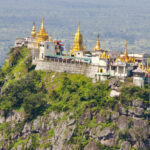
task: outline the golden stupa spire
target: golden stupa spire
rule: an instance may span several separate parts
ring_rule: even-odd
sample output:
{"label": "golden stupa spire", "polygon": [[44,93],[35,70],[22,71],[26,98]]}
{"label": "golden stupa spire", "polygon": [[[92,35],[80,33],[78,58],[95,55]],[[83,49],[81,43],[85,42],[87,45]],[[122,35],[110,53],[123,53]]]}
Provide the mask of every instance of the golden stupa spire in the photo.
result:
{"label": "golden stupa spire", "polygon": [[105,59],[109,59],[110,58],[109,54],[108,56],[105,50],[100,56],[100,58]]}
{"label": "golden stupa spire", "polygon": [[94,51],[98,50],[102,50],[101,46],[100,45],[100,38],[98,33],[97,38],[96,46],[94,47]]}
{"label": "golden stupa spire", "polygon": [[102,58],[106,58],[107,56],[105,51],[104,51],[101,57]]}
{"label": "golden stupa spire", "polygon": [[35,24],[33,21],[32,33],[31,31],[31,37],[34,38],[36,37],[36,33]]}
{"label": "golden stupa spire", "polygon": [[40,32],[47,32],[45,30],[44,21],[44,17],[42,17],[42,22],[40,30]]}
{"label": "golden stupa spire", "polygon": [[78,23],[78,31],[76,32],[80,33],[80,20]]}
{"label": "golden stupa spire", "polygon": [[125,44],[125,49],[124,54],[125,58],[128,58],[127,47],[128,43],[126,39]]}
{"label": "golden stupa spire", "polygon": [[83,39],[82,35],[80,31],[80,21],[78,24],[78,28],[74,38],[74,42],[72,46],[71,47],[71,55],[75,55],[76,50],[77,51],[81,51],[85,50],[85,47],[83,45]]}
{"label": "golden stupa spire", "polygon": [[144,65],[142,63],[142,70],[144,70]]}
{"label": "golden stupa spire", "polygon": [[37,45],[39,45],[39,43],[44,41],[48,41],[48,32],[47,34],[45,29],[44,22],[44,17],[42,17],[42,22],[40,30],[38,34],[37,35]]}
{"label": "golden stupa spire", "polygon": [[147,58],[147,70],[149,70],[149,58]]}
{"label": "golden stupa spire", "polygon": [[42,17],[42,20],[41,29],[45,29],[44,24],[44,17]]}
{"label": "golden stupa spire", "polygon": [[138,68],[141,68],[141,63],[139,63],[138,66]]}

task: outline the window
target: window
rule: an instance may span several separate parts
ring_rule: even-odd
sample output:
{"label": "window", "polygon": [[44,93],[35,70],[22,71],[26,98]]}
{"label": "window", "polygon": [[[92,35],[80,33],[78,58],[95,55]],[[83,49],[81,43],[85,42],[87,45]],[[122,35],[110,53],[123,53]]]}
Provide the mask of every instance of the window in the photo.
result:
{"label": "window", "polygon": [[103,69],[100,69],[100,73],[103,73]]}

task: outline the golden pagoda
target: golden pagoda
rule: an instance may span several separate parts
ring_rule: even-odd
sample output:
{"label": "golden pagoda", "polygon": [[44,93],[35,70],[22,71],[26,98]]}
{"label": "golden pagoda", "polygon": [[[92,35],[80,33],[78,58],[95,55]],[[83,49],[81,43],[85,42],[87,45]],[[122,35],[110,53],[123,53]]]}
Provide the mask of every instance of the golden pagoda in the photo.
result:
{"label": "golden pagoda", "polygon": [[147,73],[150,73],[150,69],[149,62],[149,58],[147,58],[147,64],[146,69]]}
{"label": "golden pagoda", "polygon": [[128,43],[126,39],[125,43],[125,47],[124,56],[119,59],[123,62],[134,63],[135,63],[135,59],[133,57],[129,57],[128,55],[127,48]]}
{"label": "golden pagoda", "polygon": [[127,51],[127,47],[128,43],[126,39],[125,43],[125,47],[124,56],[127,61],[129,59]]}
{"label": "golden pagoda", "polygon": [[44,26],[44,18],[43,16],[42,21],[41,27],[39,33],[37,33],[37,46],[38,46],[40,42],[47,41],[48,41],[48,32],[47,34]]}
{"label": "golden pagoda", "polygon": [[36,38],[36,34],[35,23],[33,23],[33,25],[31,35],[32,38]]}
{"label": "golden pagoda", "polygon": [[102,50],[101,45],[100,47],[100,42],[99,33],[97,36],[97,40],[96,45],[93,49],[94,51],[101,50]]}
{"label": "golden pagoda", "polygon": [[147,64],[143,64],[139,63],[138,66],[139,69],[140,67],[143,71],[147,71],[145,72],[149,74],[150,72],[149,59],[148,57],[147,59]]}
{"label": "golden pagoda", "polygon": [[107,52],[105,50],[100,56],[100,58],[105,59],[109,59],[111,57],[105,53]]}
{"label": "golden pagoda", "polygon": [[70,54],[74,56],[75,56],[75,52],[78,51],[84,51],[85,49],[85,47],[83,45],[83,39],[82,35],[80,31],[80,22],[78,25],[78,29],[76,33],[74,38],[74,42],[72,46],[71,45],[71,49]]}
{"label": "golden pagoda", "polygon": [[147,58],[147,69],[149,72],[149,58]]}

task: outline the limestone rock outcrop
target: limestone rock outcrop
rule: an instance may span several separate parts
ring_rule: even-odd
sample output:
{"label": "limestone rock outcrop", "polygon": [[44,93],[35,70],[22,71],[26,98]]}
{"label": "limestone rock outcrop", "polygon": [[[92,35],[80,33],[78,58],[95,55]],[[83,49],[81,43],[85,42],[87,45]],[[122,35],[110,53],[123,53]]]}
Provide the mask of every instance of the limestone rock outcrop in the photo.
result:
{"label": "limestone rock outcrop", "polygon": [[[149,118],[144,118],[145,112],[149,117],[150,111],[149,107],[146,108],[143,103],[139,100],[134,100],[128,108],[122,105],[121,105],[116,109],[110,109],[97,111],[93,112],[89,107],[77,118],[71,117],[75,115],[72,113],[59,113],[53,111],[45,115],[39,116],[33,120],[24,122],[24,114],[21,112],[12,111],[5,117],[1,111],[0,116],[0,149],[7,149],[11,147],[11,142],[17,144],[12,145],[11,149],[17,149],[19,150],[23,148],[28,149],[32,148],[36,145],[35,149],[40,150],[67,150],[80,149],[80,145],[76,145],[74,142],[79,138],[80,140],[81,133],[83,139],[90,141],[84,145],[84,150],[98,150],[100,145],[102,145],[111,148],[116,146],[116,150],[129,150],[132,148],[147,150],[150,145],[150,133]],[[9,139],[6,137],[9,136]]]}

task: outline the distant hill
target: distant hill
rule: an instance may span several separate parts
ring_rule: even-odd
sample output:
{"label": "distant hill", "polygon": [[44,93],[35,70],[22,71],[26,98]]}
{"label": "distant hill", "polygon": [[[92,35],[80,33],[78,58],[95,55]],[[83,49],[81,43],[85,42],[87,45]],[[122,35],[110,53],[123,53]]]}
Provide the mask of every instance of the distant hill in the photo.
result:
{"label": "distant hill", "polygon": [[[32,26],[33,21],[36,21],[37,31],[40,26],[42,16],[45,16],[45,20],[46,28],[49,34],[52,34],[54,38],[59,38],[63,40],[67,49],[72,43],[72,41],[77,28],[78,21],[82,22],[81,23],[81,30],[83,34],[85,44],[87,49],[91,49],[95,44],[96,36],[99,31],[101,38],[101,44],[104,49],[107,49],[123,51],[124,47],[124,42],[127,38],[129,42],[129,52],[141,51],[145,51],[149,52],[150,44],[149,46],[150,32],[150,4],[149,0],[109,0],[93,0],[95,1],[87,0],[75,0],[59,0],[55,1],[51,0],[45,0],[41,2],[41,0],[22,0],[6,0],[1,2],[0,9],[0,36],[1,34],[0,43],[0,57],[2,58],[6,56],[6,52],[9,48],[8,49],[7,45],[13,45],[14,39],[17,37],[25,37],[29,36]],[[4,59],[0,59],[1,64]]]}

